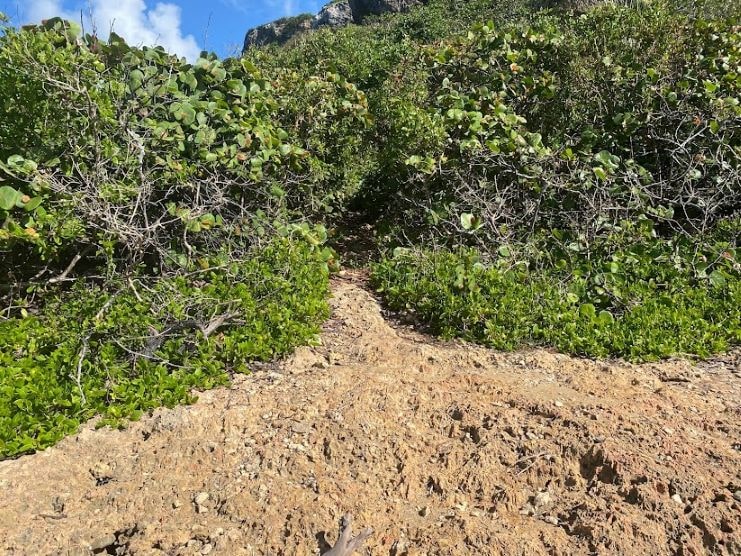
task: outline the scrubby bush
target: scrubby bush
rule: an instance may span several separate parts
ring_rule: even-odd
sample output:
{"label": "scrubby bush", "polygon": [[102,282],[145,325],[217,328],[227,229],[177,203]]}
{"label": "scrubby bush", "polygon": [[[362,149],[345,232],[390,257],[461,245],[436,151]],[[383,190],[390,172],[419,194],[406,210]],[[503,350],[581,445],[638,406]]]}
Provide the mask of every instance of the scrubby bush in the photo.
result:
{"label": "scrubby bush", "polygon": [[[415,83],[415,109],[404,111],[413,122],[390,123],[384,164],[398,177],[383,182],[387,196],[384,202],[405,226],[449,245],[475,245],[486,251],[502,242],[522,243],[545,230],[557,229],[590,243],[624,221],[648,217],[661,235],[702,233],[711,229],[722,218],[733,215],[741,204],[739,160],[739,33],[731,20],[694,20],[660,5],[638,9],[609,6],[598,8],[575,20],[548,13],[528,24],[478,25],[466,36],[424,49],[425,68]],[[406,134],[417,129],[435,129],[425,137],[438,137],[418,150]],[[653,51],[647,43],[655,40],[662,45]],[[401,86],[403,99],[409,89]],[[668,30],[655,33],[664,24]]]}
{"label": "scrubby bush", "polygon": [[[70,24],[53,19],[40,29],[6,33],[0,46],[0,92],[11,117],[0,130],[0,142],[8,152],[0,171],[4,183],[1,210],[0,250],[13,254],[21,242],[32,244],[43,259],[73,255],[93,245],[92,255],[108,255],[108,262],[138,264],[143,261],[163,267],[182,254],[189,256],[236,236],[244,238],[251,219],[259,209],[271,219],[277,216],[311,218],[305,190],[332,189],[323,183],[340,179],[343,160],[335,161],[339,147],[334,147],[335,130],[364,125],[367,113],[363,94],[334,73],[310,79],[299,91],[315,106],[315,116],[293,109],[299,87],[289,71],[269,78],[247,60],[220,60],[203,56],[193,66],[158,49],[132,49],[115,36],[106,45],[91,37],[80,39]],[[345,152],[360,149],[357,142],[343,147]],[[48,120],[63,122],[60,127],[46,126]],[[38,270],[26,261],[27,271]]]}
{"label": "scrubby bush", "polygon": [[[741,267],[727,238],[708,243],[705,252],[696,253],[694,245],[684,241],[660,241],[647,236],[643,241],[597,251],[588,259],[554,251],[547,253],[553,263],[530,270],[526,261],[513,260],[505,250],[497,262],[486,263],[473,251],[455,251],[418,252],[400,249],[395,255],[374,266],[372,276],[373,283],[392,308],[410,313],[446,337],[460,337],[501,349],[511,350],[524,346],[552,346],[564,352],[594,357],[618,356],[633,360],[648,360],[691,354],[705,357],[741,343]],[[739,226],[737,222],[730,228],[738,235]],[[703,264],[693,267],[686,263],[693,260]]]}
{"label": "scrubby bush", "polygon": [[106,43],[81,35],[73,24],[56,19],[22,30],[6,29],[0,40],[0,101],[8,117],[0,121],[0,300],[0,457],[46,447],[96,413],[106,422],[190,399],[189,389],[223,383],[231,371],[247,371],[250,360],[271,358],[313,338],[327,313],[327,279],[335,255],[325,247],[326,229],[307,222],[326,210],[317,191],[345,176],[331,164],[337,152],[319,138],[354,124],[362,129],[368,114],[363,94],[333,73],[320,75],[301,85],[319,111],[307,126],[288,98],[298,89],[290,72],[277,72],[269,78],[247,60],[220,60],[205,54],[192,65],[157,48],[131,48],[115,35]]}
{"label": "scrubby bush", "polygon": [[741,39],[733,17],[710,18],[672,2],[629,7],[599,6],[577,16],[554,12],[539,13],[526,22],[475,25],[468,33],[422,49],[416,71],[389,86],[390,107],[381,165],[392,179],[378,180],[374,194],[396,232],[397,257],[387,257],[373,269],[373,282],[393,309],[410,311],[437,332],[509,350],[522,345],[551,345],[565,352],[597,357],[616,356],[642,360],[687,353],[705,357],[739,343],[739,212],[741,208],[739,71]]}
{"label": "scrubby bush", "polygon": [[327,315],[328,274],[323,260],[306,242],[286,239],[275,240],[243,262],[230,262],[227,257],[203,261],[188,273],[153,280],[142,277],[121,278],[103,286],[78,283],[66,291],[47,294],[44,307],[25,316],[0,321],[0,458],[46,447],[78,428],[80,422],[97,414],[104,416],[101,424],[118,423],[121,418],[135,418],[148,409],[191,401],[193,388],[204,389],[228,382],[228,371],[248,372],[250,361],[271,359],[313,339]]}
{"label": "scrubby bush", "polygon": [[[366,94],[372,125],[360,139],[349,131],[341,136],[349,143],[359,140],[369,146],[368,157],[344,156],[358,191],[351,207],[374,219],[380,215],[397,228],[398,236],[455,245],[474,245],[485,251],[501,242],[520,243],[543,230],[560,229],[590,242],[621,221],[648,216],[663,235],[692,234],[711,229],[719,219],[733,215],[739,203],[739,129],[738,80],[739,38],[734,9],[721,11],[717,2],[670,1],[599,5],[581,12],[555,10],[535,11],[528,2],[457,2],[438,0],[414,11],[375,18],[367,25],[304,34],[288,47],[251,51],[247,56],[266,67],[289,67],[305,75],[316,67],[340,73]],[[458,33],[486,16],[492,20]]]}

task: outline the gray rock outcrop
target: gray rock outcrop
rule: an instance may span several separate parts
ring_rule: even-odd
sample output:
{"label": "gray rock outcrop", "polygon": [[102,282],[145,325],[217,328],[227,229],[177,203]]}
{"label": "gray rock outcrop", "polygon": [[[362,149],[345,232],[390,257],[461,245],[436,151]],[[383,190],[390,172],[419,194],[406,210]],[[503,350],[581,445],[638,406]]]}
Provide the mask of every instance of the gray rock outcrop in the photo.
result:
{"label": "gray rock outcrop", "polygon": [[315,28],[327,26],[338,27],[346,25],[354,22],[354,18],[351,6],[349,0],[340,0],[325,5],[315,17],[312,22],[312,27]]}
{"label": "gray rock outcrop", "polygon": [[248,31],[244,43],[244,50],[254,46],[261,46],[274,43],[283,44],[296,35],[307,30],[325,27],[339,27],[354,23],[361,23],[366,16],[407,11],[412,7],[426,2],[426,0],[334,0],[324,6],[317,15],[305,14],[296,17],[284,18],[254,28]]}
{"label": "gray rock outcrop", "polygon": [[292,37],[301,32],[312,28],[314,16],[310,14],[305,14],[293,17],[284,18],[250,29],[247,33],[245,38],[243,51],[253,46],[261,46],[269,44],[283,44]]}

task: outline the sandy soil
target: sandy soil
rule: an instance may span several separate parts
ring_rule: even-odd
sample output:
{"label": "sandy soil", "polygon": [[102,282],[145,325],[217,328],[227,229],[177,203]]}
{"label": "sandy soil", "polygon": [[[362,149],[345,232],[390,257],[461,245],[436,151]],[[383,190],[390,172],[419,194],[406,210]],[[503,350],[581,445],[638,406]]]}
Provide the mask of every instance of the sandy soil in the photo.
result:
{"label": "sandy soil", "polygon": [[682,360],[642,366],[575,359],[539,349],[505,354],[461,343],[441,343],[389,322],[355,274],[334,283],[333,313],[318,348],[303,348],[286,361],[234,380],[232,387],[203,393],[196,405],[159,411],[122,431],[87,428],[45,452],[0,463],[0,554],[321,554],[335,541],[338,517],[351,510],[357,526],[375,529],[363,552],[376,555],[553,554],[741,554],[741,353],[697,365]]}

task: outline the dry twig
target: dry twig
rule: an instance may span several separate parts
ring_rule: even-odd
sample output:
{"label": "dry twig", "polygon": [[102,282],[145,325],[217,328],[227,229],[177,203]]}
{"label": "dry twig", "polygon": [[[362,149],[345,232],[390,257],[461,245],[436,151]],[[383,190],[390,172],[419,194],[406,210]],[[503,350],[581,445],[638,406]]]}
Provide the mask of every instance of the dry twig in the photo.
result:
{"label": "dry twig", "polygon": [[369,528],[364,529],[356,536],[352,538],[352,529],[351,525],[352,519],[352,515],[348,513],[341,518],[338,539],[334,547],[325,553],[324,556],[348,556],[360,548],[365,541],[372,535],[373,530]]}

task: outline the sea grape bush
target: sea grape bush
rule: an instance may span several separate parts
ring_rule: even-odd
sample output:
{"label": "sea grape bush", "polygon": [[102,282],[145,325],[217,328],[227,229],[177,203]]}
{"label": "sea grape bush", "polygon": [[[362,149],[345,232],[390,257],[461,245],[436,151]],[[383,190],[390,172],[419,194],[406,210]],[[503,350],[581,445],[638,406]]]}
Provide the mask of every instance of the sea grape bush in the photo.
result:
{"label": "sea grape bush", "polygon": [[[504,242],[523,243],[545,230],[558,230],[590,244],[627,220],[650,219],[659,233],[693,235],[709,231],[722,219],[734,214],[741,204],[741,176],[739,172],[739,56],[740,34],[731,20],[695,21],[681,14],[664,19],[665,8],[632,9],[609,6],[572,19],[547,14],[528,24],[474,26],[467,35],[422,50],[427,70],[418,82],[418,97],[425,108],[407,112],[417,117],[419,129],[432,120],[440,127],[437,149],[399,149],[393,138],[384,152],[399,175],[401,161],[408,168],[405,181],[385,181],[390,205],[401,214],[400,220],[426,230],[427,237],[453,245],[474,245],[486,251]],[[658,19],[667,27],[660,51],[644,52],[646,37],[657,38],[651,31],[659,26]],[[401,125],[388,128],[401,134],[416,127],[401,119]],[[599,36],[608,45],[595,49]]]}
{"label": "sea grape bush", "polygon": [[[352,163],[359,187],[350,207],[396,228],[398,237],[496,251],[500,242],[523,244],[543,230],[559,230],[589,243],[623,221],[648,217],[661,235],[694,234],[712,229],[719,220],[732,215],[739,204],[738,129],[738,9],[719,9],[719,3],[671,1],[598,6],[580,13],[555,10],[535,12],[523,4],[434,1],[412,13],[381,18],[372,25],[304,34],[286,48],[249,51],[248,58],[267,67],[290,67],[305,76],[317,66],[343,74],[366,94],[372,123],[362,140],[374,154]],[[460,22],[480,21],[482,17],[492,17],[459,35]],[[461,13],[459,22],[437,21],[442,13]],[[426,18],[437,22],[421,30],[419,22]]]}
{"label": "sea grape bush", "polygon": [[[468,34],[420,49],[424,67],[416,84],[403,83],[402,93],[415,90],[416,108],[405,112],[417,124],[400,119],[384,152],[401,181],[385,181],[380,196],[400,239],[389,243],[402,246],[373,268],[373,282],[393,309],[410,311],[438,332],[510,350],[523,345],[550,345],[566,352],[595,357],[618,356],[641,361],[685,353],[705,357],[739,343],[739,213],[741,209],[739,73],[739,28],[732,17],[707,20],[658,4],[636,8],[602,6],[574,18],[546,12],[525,23],[475,25]],[[436,141],[415,152],[413,141],[393,141],[393,135],[428,126],[434,121]]]}
{"label": "sea grape bush", "polygon": [[[2,94],[9,116],[0,129],[2,189],[0,249],[11,253],[21,241],[32,244],[41,260],[67,256],[74,249],[108,257],[109,262],[137,264],[154,258],[160,267],[183,253],[192,256],[205,245],[240,237],[235,245],[244,243],[246,223],[260,209],[270,218],[289,217],[298,207],[307,218],[306,191],[330,190],[325,181],[352,181],[334,160],[339,155],[346,159],[360,146],[340,141],[347,126],[363,127],[368,118],[364,95],[340,76],[328,73],[301,84],[305,104],[295,106],[299,86],[290,71],[268,77],[247,60],[229,59],[222,61],[206,54],[191,65],[156,48],[132,49],[114,34],[106,44],[92,37],[80,37],[72,24],[51,19],[40,28],[6,32],[0,47]],[[45,125],[47,121],[63,122],[59,128]],[[333,203],[330,192],[320,208]]]}
{"label": "sea grape bush", "polygon": [[[289,73],[267,77],[246,60],[220,60],[205,54],[192,65],[157,48],[131,48],[115,35],[106,43],[80,33],[75,25],[55,18],[30,29],[6,29],[0,40],[0,102],[6,116],[0,122],[0,385],[0,458],[47,447],[96,413],[112,423],[155,407],[189,401],[191,388],[207,388],[228,380],[228,372],[248,370],[250,361],[270,358],[312,341],[327,313],[328,273],[337,266],[334,253],[325,246],[326,228],[306,221],[312,216],[304,209],[305,190],[345,176],[340,172],[315,172],[340,150],[328,151],[315,137],[316,129],[291,119],[286,97],[296,86]],[[312,80],[317,127],[329,135],[347,119],[362,128],[367,117],[363,94],[337,75],[323,74]]]}

